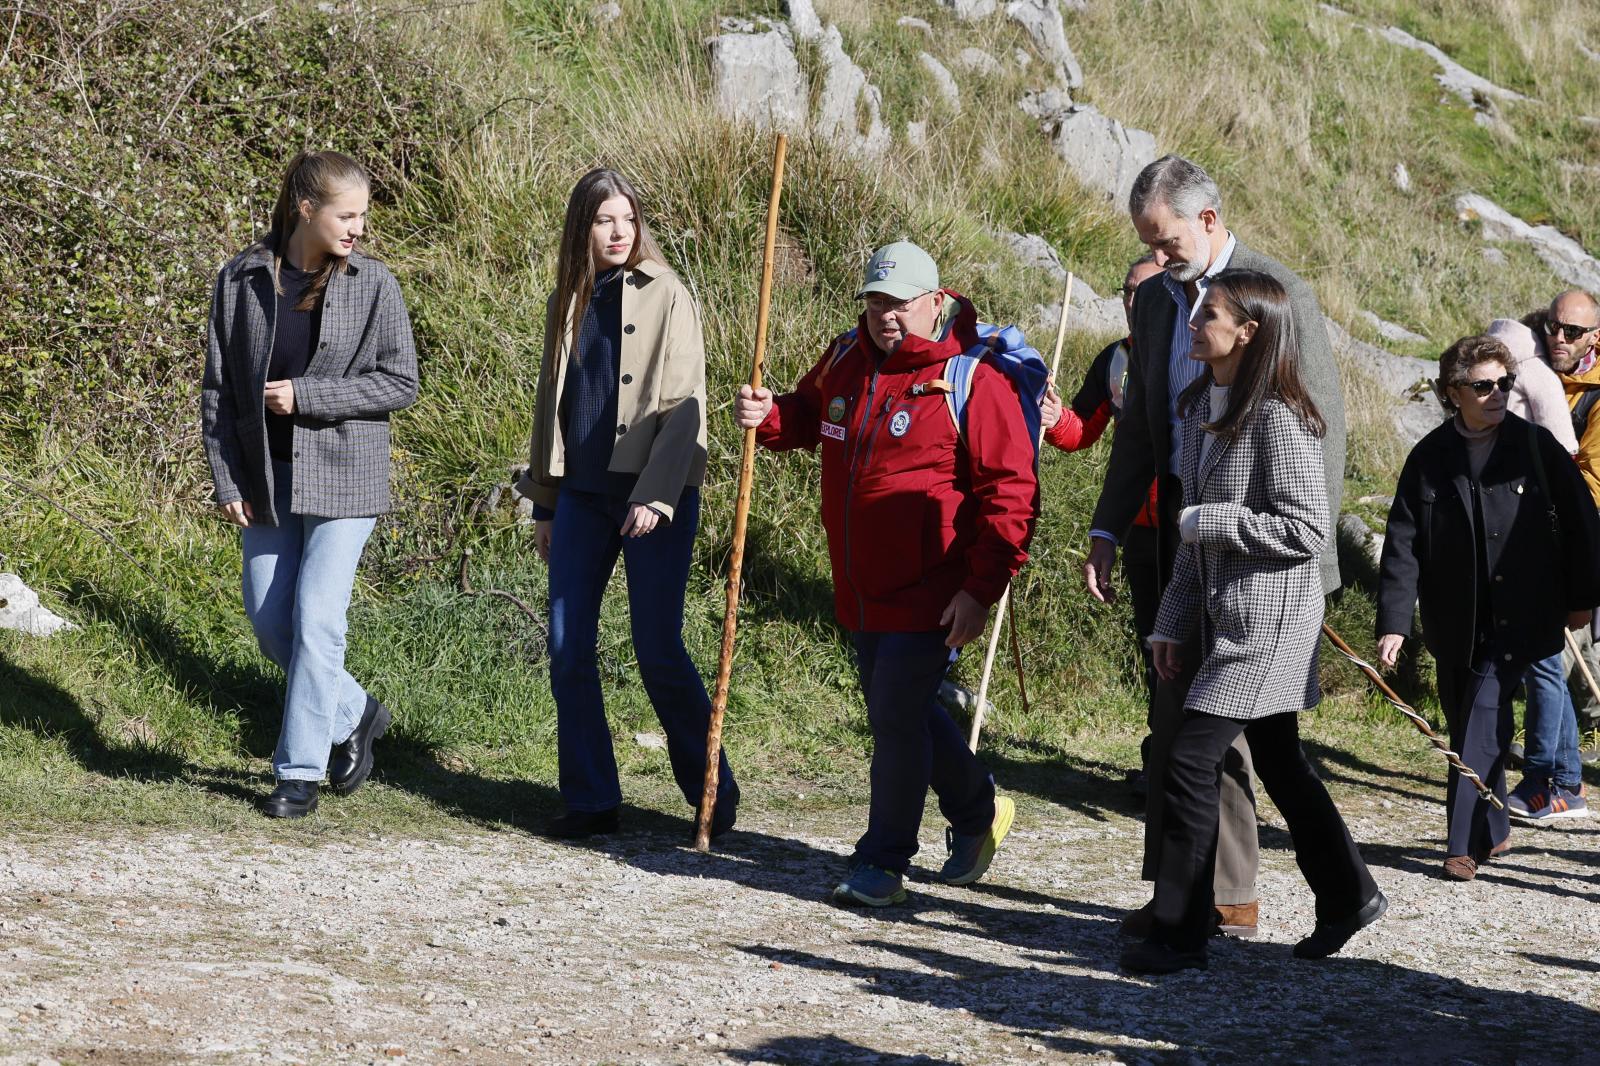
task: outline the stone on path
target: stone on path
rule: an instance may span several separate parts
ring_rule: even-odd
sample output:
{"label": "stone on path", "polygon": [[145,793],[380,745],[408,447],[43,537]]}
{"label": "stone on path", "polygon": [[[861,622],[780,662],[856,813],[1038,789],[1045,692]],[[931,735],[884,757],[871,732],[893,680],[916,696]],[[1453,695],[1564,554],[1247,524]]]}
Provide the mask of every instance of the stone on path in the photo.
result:
{"label": "stone on path", "polygon": [[[880,156],[890,145],[890,132],[881,119],[881,92],[869,82],[865,73],[844,50],[838,27],[830,25],[821,37],[820,54],[825,67],[824,80],[815,123],[816,132],[847,149],[866,156]],[[862,131],[857,116],[859,102],[864,101],[868,118],[867,130]]]}
{"label": "stone on path", "polygon": [[949,108],[956,112],[961,110],[960,92],[953,75],[937,58],[926,52],[919,52],[918,57],[919,62],[932,77],[940,97]]}
{"label": "stone on path", "polygon": [[1600,261],[1590,254],[1576,241],[1549,225],[1532,226],[1481,195],[1467,193],[1457,198],[1455,206],[1462,221],[1481,221],[1483,239],[1491,241],[1519,241],[1530,245],[1556,275],[1569,284],[1593,292],[1600,292]]}
{"label": "stone on path", "polygon": [[1387,340],[1399,342],[1426,342],[1428,338],[1397,324],[1384,320],[1372,312],[1363,310],[1358,312],[1358,316],[1367,323],[1382,337]]}
{"label": "stone on path", "polygon": [[48,637],[62,630],[74,630],[79,628],[41,605],[38,596],[15,573],[0,573],[0,629],[17,631],[29,636]]}
{"label": "stone on path", "polygon": [[1006,7],[1006,15],[1026,30],[1043,58],[1055,68],[1059,80],[1069,88],[1079,88],[1083,82],[1082,70],[1067,40],[1060,9],[1056,0],[1013,0]]}
{"label": "stone on path", "polygon": [[804,129],[808,112],[808,91],[790,41],[784,32],[774,29],[761,33],[729,32],[708,39],[718,112],[728,119],[796,134]]}
{"label": "stone on path", "polygon": [[1100,192],[1115,205],[1125,205],[1133,183],[1139,172],[1158,157],[1155,139],[1149,132],[1129,127],[1103,114],[1091,105],[1067,103],[1065,107],[1060,106],[1060,93],[1054,97],[1048,92],[1028,95],[1020,105],[1024,111],[1039,119],[1042,128],[1051,135],[1057,154],[1085,185]]}

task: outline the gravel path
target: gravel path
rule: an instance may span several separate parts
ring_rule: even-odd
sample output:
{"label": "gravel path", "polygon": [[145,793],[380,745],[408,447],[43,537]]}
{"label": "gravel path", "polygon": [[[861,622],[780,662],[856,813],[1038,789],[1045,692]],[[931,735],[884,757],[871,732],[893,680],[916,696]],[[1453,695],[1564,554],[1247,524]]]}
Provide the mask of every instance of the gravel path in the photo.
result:
{"label": "gravel path", "polygon": [[[1288,949],[1312,924],[1311,906],[1274,813],[1264,808],[1261,939],[1216,943],[1209,971],[1147,981],[1116,972],[1116,917],[1145,898],[1136,879],[1139,823],[1122,813],[1086,812],[1019,795],[1019,823],[983,884],[962,890],[918,881],[910,905],[882,914],[837,909],[821,901],[852,840],[860,812],[750,815],[711,857],[679,847],[685,822],[647,813],[605,847],[563,847],[516,832],[467,831],[444,841],[352,837],[306,847],[236,836],[172,833],[87,840],[14,832],[0,849],[0,1063],[551,1062],[997,1063],[1046,1061],[1127,1063],[1455,1061],[1478,1063],[1593,1062],[1600,1025],[1600,833],[1596,820],[1514,833],[1515,850],[1467,886],[1437,878],[1442,808],[1407,781],[1386,791],[1335,789],[1392,905],[1389,916],[1327,964],[1295,962]],[[937,823],[931,811],[923,837],[932,846]]]}

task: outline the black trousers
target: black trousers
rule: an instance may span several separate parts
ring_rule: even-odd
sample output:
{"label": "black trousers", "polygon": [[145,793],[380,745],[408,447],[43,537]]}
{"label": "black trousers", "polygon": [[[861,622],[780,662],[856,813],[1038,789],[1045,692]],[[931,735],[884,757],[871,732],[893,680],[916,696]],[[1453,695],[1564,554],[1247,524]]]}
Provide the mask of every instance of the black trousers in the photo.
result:
{"label": "black trousers", "polygon": [[1315,895],[1318,923],[1346,919],[1374,896],[1377,888],[1340,815],[1300,745],[1297,713],[1283,713],[1248,721],[1187,711],[1175,738],[1162,785],[1166,800],[1163,844],[1155,887],[1155,926],[1157,939],[1178,950],[1202,950],[1211,932],[1221,776],[1225,756],[1241,733],[1247,738],[1257,777],[1289,825],[1298,865]]}

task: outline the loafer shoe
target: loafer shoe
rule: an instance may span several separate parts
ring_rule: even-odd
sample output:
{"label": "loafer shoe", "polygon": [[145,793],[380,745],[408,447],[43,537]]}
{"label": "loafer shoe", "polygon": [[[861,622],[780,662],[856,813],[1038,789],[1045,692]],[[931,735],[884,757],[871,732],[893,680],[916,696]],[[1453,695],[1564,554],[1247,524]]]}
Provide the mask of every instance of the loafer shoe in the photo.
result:
{"label": "loafer shoe", "polygon": [[608,810],[596,812],[567,812],[553,819],[544,826],[540,835],[555,839],[581,839],[596,835],[609,835],[619,830],[619,816],[617,807]]}
{"label": "loafer shoe", "polygon": [[1216,905],[1215,910],[1215,919],[1214,934],[1243,938],[1255,938],[1258,933],[1258,913],[1259,901],[1252,901],[1244,904],[1234,905]]}
{"label": "loafer shoe", "polygon": [[268,817],[290,819],[302,818],[315,811],[318,805],[319,783],[314,781],[294,780],[279,780],[274,790],[262,803],[262,810]]}
{"label": "loafer shoe", "polygon": [[1349,917],[1336,922],[1318,923],[1311,934],[1297,943],[1293,951],[1294,957],[1304,959],[1318,959],[1327,957],[1339,951],[1357,932],[1380,919],[1387,912],[1389,901],[1380,889],[1370,900]]}
{"label": "loafer shoe", "polygon": [[1015,817],[1014,803],[1010,798],[1001,796],[995,798],[995,815],[987,832],[971,836],[956,833],[948,827],[946,835],[949,855],[941,870],[941,880],[950,885],[966,885],[977,881],[988,869],[999,846],[1011,828]]}
{"label": "loafer shoe", "polygon": [[831,896],[833,902],[844,905],[859,905],[877,908],[905,902],[908,896],[903,884],[903,876],[869,864],[859,863],[849,870],[847,878],[833,889]]}
{"label": "loafer shoe", "polygon": [[1204,949],[1187,951],[1171,948],[1152,939],[1148,939],[1124,947],[1119,958],[1119,967],[1133,973],[1156,975],[1168,974],[1190,969],[1207,970],[1207,955]]}
{"label": "loafer shoe", "polygon": [[1462,882],[1472,881],[1475,877],[1478,869],[1478,861],[1470,855],[1447,856],[1442,867],[1444,878]]}
{"label": "loafer shoe", "polygon": [[392,716],[388,708],[368,695],[366,708],[360,721],[349,738],[334,747],[329,764],[330,787],[337,795],[346,796],[357,790],[369,778],[373,765],[373,743],[385,734],[391,724]]}

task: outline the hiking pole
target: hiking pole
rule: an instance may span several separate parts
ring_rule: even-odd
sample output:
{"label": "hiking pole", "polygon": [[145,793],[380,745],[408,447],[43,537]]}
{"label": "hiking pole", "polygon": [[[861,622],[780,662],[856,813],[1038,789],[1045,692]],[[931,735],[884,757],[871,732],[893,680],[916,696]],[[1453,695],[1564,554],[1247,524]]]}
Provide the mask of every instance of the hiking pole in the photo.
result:
{"label": "hiking pole", "polygon": [[1582,654],[1570,629],[1564,631],[1567,648],[1573,656],[1576,664],[1585,681],[1587,686],[1596,702],[1600,704],[1600,687]]}
{"label": "hiking pole", "polygon": [[[708,851],[718,784],[722,729],[729,693],[744,547],[753,482],[756,429],[746,429],[744,433],[721,647],[713,702],[706,743],[706,763],[702,798],[698,813],[694,846],[699,853]],[[761,388],[775,256],[779,206],[787,144],[786,135],[779,133],[776,139],[758,305],[754,352],[749,381],[752,391]]]}
{"label": "hiking pole", "polygon": [[1407,717],[1457,772],[1468,779],[1478,791],[1479,796],[1498,809],[1503,809],[1504,804],[1484,783],[1477,773],[1463,763],[1460,757],[1433,730],[1422,716],[1402,700],[1384,680],[1373,666],[1356,655],[1349,646],[1325,621],[1321,627],[1323,633],[1344,657],[1359,668],[1377,687],[1385,700]]}
{"label": "hiking pole", "polygon": [[[985,714],[986,700],[1001,628],[1006,614],[1011,588],[1009,582],[996,607],[996,615],[987,648],[969,736],[969,751],[976,752]],[[1068,271],[1050,374],[1052,382],[1058,370],[1063,347],[1074,279],[1073,273]],[[1015,645],[1015,633],[1013,620],[1014,654],[1018,673],[1019,689],[1025,693],[1020,646]],[[1043,429],[1042,424],[1035,449],[1042,443]]]}

